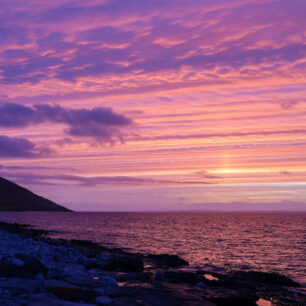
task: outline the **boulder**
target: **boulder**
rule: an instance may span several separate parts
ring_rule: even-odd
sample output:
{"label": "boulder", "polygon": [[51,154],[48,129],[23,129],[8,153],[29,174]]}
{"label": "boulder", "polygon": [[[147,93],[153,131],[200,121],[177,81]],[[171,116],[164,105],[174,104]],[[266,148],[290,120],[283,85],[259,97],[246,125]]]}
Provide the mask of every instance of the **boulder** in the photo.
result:
{"label": "boulder", "polygon": [[[238,290],[224,289],[219,288],[219,289],[212,294],[210,296],[206,297],[209,301],[218,306],[257,306],[256,301],[257,301],[259,297],[253,292],[252,291],[245,288],[242,288]],[[204,295],[205,297],[205,292]]]}
{"label": "boulder", "polygon": [[293,287],[300,287],[300,284],[299,284],[285,276],[277,273],[271,273],[255,271],[236,271],[228,274],[221,278],[221,283],[226,283],[230,284],[231,283],[248,283],[255,286],[270,285],[284,286]]}
{"label": "boulder", "polygon": [[18,259],[22,260],[24,263],[23,269],[27,272],[30,273],[32,273],[34,276],[38,274],[43,274],[41,275],[46,276],[48,272],[48,270],[45,265],[41,263],[39,259],[34,256],[20,253],[18,253],[14,256]]}
{"label": "boulder", "polygon": [[172,267],[177,267],[188,266],[189,264],[187,261],[181,258],[177,255],[161,254],[156,255],[154,254],[148,254],[147,257],[151,263],[158,267],[165,267],[163,268]]}
{"label": "boulder", "polygon": [[164,277],[170,281],[168,282],[175,283],[187,283],[193,285],[195,285],[201,282],[205,283],[205,278],[202,276],[195,273],[182,271],[167,271],[164,273]]}
{"label": "boulder", "polygon": [[64,287],[48,287],[47,289],[52,293],[58,298],[62,300],[76,302],[91,302],[95,300],[95,299],[98,295],[94,290],[90,290],[78,288]]}
{"label": "boulder", "polygon": [[48,270],[37,258],[29,255],[21,254],[16,254],[15,257],[7,256],[3,256],[0,262],[0,276],[9,277],[32,278],[36,275],[40,273],[46,276]]}
{"label": "boulder", "polygon": [[132,255],[115,255],[113,256],[108,258],[103,264],[102,269],[110,271],[119,271],[138,272],[142,272],[144,269],[144,264],[142,259],[140,256]]}

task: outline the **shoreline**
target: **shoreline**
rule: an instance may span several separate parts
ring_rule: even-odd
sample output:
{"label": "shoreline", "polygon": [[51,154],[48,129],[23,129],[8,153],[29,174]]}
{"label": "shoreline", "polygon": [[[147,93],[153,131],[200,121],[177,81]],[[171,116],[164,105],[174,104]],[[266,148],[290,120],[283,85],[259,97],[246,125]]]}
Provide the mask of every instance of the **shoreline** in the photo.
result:
{"label": "shoreline", "polygon": [[188,262],[175,255],[162,254],[158,255],[127,252],[119,248],[109,248],[96,243],[85,240],[54,238],[47,237],[48,231],[36,229],[28,225],[0,222],[0,305],[152,305],[306,305],[305,288],[285,276],[275,273],[269,273],[253,271],[232,271],[223,273],[204,270],[194,270],[188,269]]}

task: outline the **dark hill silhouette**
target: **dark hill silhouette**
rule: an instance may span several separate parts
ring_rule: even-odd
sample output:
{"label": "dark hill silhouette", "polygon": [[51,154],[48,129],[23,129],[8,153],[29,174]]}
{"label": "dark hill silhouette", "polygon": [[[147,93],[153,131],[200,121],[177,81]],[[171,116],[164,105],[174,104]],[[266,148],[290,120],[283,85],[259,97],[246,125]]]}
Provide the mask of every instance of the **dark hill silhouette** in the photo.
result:
{"label": "dark hill silhouette", "polygon": [[12,182],[0,177],[0,211],[70,211],[70,210],[55,203],[49,200],[37,195],[26,189]]}

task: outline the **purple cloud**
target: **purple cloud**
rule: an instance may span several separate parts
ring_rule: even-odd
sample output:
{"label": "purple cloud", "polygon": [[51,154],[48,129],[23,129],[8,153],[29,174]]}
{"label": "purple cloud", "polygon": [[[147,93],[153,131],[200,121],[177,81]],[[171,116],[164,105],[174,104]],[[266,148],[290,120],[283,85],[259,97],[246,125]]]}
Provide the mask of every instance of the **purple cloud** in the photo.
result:
{"label": "purple cloud", "polygon": [[91,137],[100,142],[107,142],[112,143],[117,139],[124,141],[124,134],[122,129],[131,126],[133,122],[131,119],[116,113],[110,108],[98,107],[90,110],[86,109],[70,109],[55,105],[49,105],[45,104],[41,105],[35,105],[31,107],[25,106],[18,104],[9,104],[7,103],[0,107],[0,127],[17,128],[24,127],[45,122],[50,122],[68,125],[68,128],[64,130],[70,136]]}
{"label": "purple cloud", "polygon": [[81,39],[87,41],[94,41],[108,43],[125,43],[130,42],[134,35],[133,32],[129,31],[123,31],[115,27],[107,26],[103,27],[101,27],[86,31],[81,32],[79,35],[79,39]]}
{"label": "purple cloud", "polygon": [[[45,5],[33,12],[34,4],[19,5],[23,8],[16,10],[16,6],[6,2],[3,9],[10,12],[9,18],[3,14],[0,24],[0,36],[3,36],[3,43],[9,44],[3,55],[7,59],[2,66],[3,73],[2,83],[19,83],[30,82],[35,83],[45,79],[61,79],[72,82],[79,78],[90,76],[101,76],[109,73],[119,75],[141,71],[147,73],[165,71],[176,71],[187,65],[201,71],[219,68],[215,76],[216,79],[227,71],[242,71],[241,75],[249,76],[250,72],[241,68],[255,65],[264,70],[274,70],[285,64],[305,58],[305,44],[302,37],[302,30],[305,23],[303,13],[306,7],[304,1],[247,1],[205,1],[201,0],[179,1],[143,1],[139,0],[127,1],[108,1],[104,3],[86,3],[61,2]],[[15,53],[21,51],[24,44],[31,45],[22,57],[23,61],[15,60]],[[268,45],[263,47],[257,46],[256,43],[270,41]],[[293,35],[301,38],[296,41],[288,39]],[[119,65],[123,58],[129,66]],[[64,59],[63,54],[69,52],[69,56]],[[127,44],[120,48],[115,47],[121,44]],[[76,28],[75,21],[82,26]],[[16,24],[13,28],[12,19]],[[13,46],[18,45],[18,50]]]}
{"label": "purple cloud", "polygon": [[0,136],[0,157],[8,157],[17,158],[15,157],[31,158],[42,157],[50,155],[53,151],[49,147],[45,145],[37,145],[28,140],[23,138]]}

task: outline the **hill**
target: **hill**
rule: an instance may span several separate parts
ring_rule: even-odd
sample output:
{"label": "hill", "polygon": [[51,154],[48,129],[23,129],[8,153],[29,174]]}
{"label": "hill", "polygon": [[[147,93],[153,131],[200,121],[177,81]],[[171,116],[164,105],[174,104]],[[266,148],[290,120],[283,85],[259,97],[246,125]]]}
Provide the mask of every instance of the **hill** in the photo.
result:
{"label": "hill", "polygon": [[28,190],[12,182],[0,177],[0,211],[70,211],[70,210],[51,201],[35,194]]}

